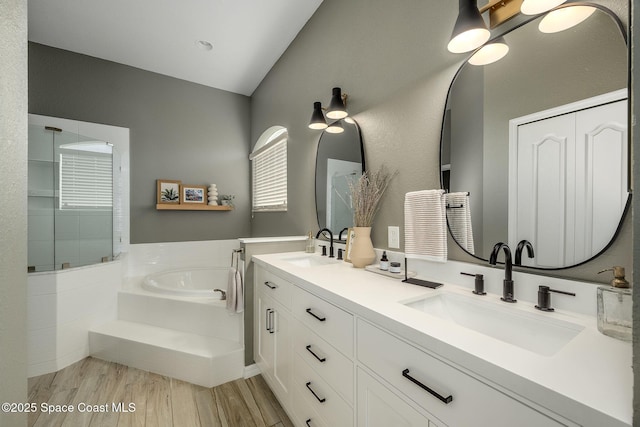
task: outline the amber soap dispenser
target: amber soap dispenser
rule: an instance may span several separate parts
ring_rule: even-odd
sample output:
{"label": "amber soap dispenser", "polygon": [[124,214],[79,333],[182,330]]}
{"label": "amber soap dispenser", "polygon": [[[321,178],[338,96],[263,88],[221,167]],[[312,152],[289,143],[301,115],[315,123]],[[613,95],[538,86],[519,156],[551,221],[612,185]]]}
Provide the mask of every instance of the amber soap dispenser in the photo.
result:
{"label": "amber soap dispenser", "polygon": [[612,271],[614,276],[610,286],[599,286],[597,290],[597,325],[600,332],[606,335],[626,341],[631,341],[632,335],[632,295],[629,283],[625,278],[625,268],[618,266],[600,271],[598,274],[608,271]]}

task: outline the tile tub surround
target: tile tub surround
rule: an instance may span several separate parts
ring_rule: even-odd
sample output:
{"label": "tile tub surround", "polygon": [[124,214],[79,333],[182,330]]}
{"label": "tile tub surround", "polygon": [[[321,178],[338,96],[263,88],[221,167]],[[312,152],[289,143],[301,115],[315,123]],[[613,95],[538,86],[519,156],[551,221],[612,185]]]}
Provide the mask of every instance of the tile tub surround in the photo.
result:
{"label": "tile tub surround", "polygon": [[92,356],[102,359],[149,371],[203,386],[210,387],[241,378],[244,372],[243,354],[244,350],[242,335],[243,331],[242,316],[227,312],[225,302],[215,298],[183,297],[155,293],[143,289],[139,279],[128,279],[125,288],[118,293],[118,315],[116,320],[98,326],[89,331],[89,342]]}
{"label": "tile tub surround", "polygon": [[[584,326],[584,330],[556,354],[550,357],[540,355],[483,335],[405,306],[400,303],[438,292],[357,269],[346,263],[313,267],[298,267],[284,260],[289,254],[254,255],[254,262],[297,284],[302,288],[429,350],[446,359],[459,369],[483,378],[510,395],[518,396],[533,405],[584,425],[631,426],[632,415],[631,394],[633,379],[631,367],[631,345],[600,334],[597,330],[595,317],[558,307],[561,298],[552,299],[557,312],[544,314],[566,319]],[[445,263],[442,273],[434,274],[435,262],[414,268],[419,271],[423,268],[431,271],[431,275],[417,277],[444,282],[445,291],[470,295],[474,285],[466,283],[467,276],[459,276],[459,267],[466,267],[462,271],[476,273],[477,266],[461,263]],[[518,293],[518,279],[524,289],[525,273],[520,273],[515,277],[518,302],[514,308],[528,313],[539,312],[533,308],[536,299],[528,300],[526,291]],[[502,270],[497,270],[486,277],[488,296],[479,298],[498,299],[501,293]],[[573,283],[579,290],[588,284]],[[495,274],[499,278],[500,285],[493,284]],[[446,264],[450,264],[451,270],[447,272]],[[595,306],[595,290],[592,304]],[[546,282],[548,278],[537,278]]]}
{"label": "tile tub surround", "polygon": [[121,285],[122,272],[120,261],[106,263],[53,272],[29,273],[27,281],[27,309],[28,373],[29,377],[57,371],[88,356],[89,352],[88,332],[91,328],[115,319],[117,315],[117,292]]}
{"label": "tile tub surround", "polygon": [[129,252],[125,265],[125,277],[137,277],[168,270],[181,269],[191,267],[230,267],[232,250],[240,247],[240,240],[230,239],[228,240],[196,241],[190,242],[176,242],[141,244],[130,245]]}
{"label": "tile tub surround", "polygon": [[[131,245],[129,254],[124,258],[125,274],[118,296],[118,308],[117,319],[93,328],[89,335],[90,348],[93,356],[209,387],[242,377],[244,372],[243,316],[231,314],[226,310],[226,303],[217,299],[163,294],[142,289],[141,283],[146,275],[166,271],[204,267],[225,268],[230,266],[232,250],[239,248],[239,241],[231,240],[142,244]],[[227,289],[225,273],[219,283],[212,283],[211,288]]]}

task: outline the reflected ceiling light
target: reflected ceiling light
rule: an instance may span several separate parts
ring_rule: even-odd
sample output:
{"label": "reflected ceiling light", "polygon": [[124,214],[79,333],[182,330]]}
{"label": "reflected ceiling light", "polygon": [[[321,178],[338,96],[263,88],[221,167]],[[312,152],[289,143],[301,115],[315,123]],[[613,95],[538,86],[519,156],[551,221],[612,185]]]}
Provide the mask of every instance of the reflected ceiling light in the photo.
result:
{"label": "reflected ceiling light", "polygon": [[341,88],[335,87],[332,91],[332,97],[327,111],[326,116],[331,119],[342,119],[348,116],[345,105],[346,103],[347,95],[341,93]]}
{"label": "reflected ceiling light", "polygon": [[325,130],[326,132],[335,134],[344,132],[344,129],[342,124],[340,120],[339,120],[330,124]]}
{"label": "reflected ceiling light", "polygon": [[569,7],[565,7],[549,12],[541,21],[538,27],[541,32],[546,33],[554,33],[562,31],[577,25],[587,19],[595,12],[596,8],[588,6],[573,6]]}
{"label": "reflected ceiling light", "polygon": [[486,44],[471,56],[468,61],[470,64],[478,66],[490,64],[499,60],[506,56],[509,50],[509,47],[503,37],[499,37]]}
{"label": "reflected ceiling light", "polygon": [[450,42],[448,43],[447,48],[451,53],[462,53],[471,51],[477,48],[486,42],[490,38],[490,33],[478,9],[476,0],[459,0],[459,10],[458,17],[455,23]]}
{"label": "reflected ceiling light", "polygon": [[521,7],[521,12],[526,15],[535,15],[543,13],[548,11],[564,3],[566,0],[524,0]]}
{"label": "reflected ceiling light", "polygon": [[322,130],[327,128],[326,120],[322,111],[321,102],[314,102],[314,106],[311,118],[308,127],[315,130]]}

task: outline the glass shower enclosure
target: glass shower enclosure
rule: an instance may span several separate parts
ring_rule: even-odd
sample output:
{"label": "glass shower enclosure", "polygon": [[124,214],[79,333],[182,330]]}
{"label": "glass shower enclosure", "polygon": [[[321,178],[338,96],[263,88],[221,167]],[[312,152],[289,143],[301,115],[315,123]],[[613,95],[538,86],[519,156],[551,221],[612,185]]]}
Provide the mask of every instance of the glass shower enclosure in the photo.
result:
{"label": "glass shower enclosure", "polygon": [[113,200],[114,167],[118,167],[118,154],[109,142],[54,127],[29,124],[28,148],[28,272],[57,270],[111,261],[114,255],[114,204]]}

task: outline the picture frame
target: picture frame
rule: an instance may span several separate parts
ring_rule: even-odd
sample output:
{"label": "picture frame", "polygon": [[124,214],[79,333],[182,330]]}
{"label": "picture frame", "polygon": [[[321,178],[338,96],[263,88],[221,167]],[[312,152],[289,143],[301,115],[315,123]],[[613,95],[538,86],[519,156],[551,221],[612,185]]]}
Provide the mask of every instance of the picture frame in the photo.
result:
{"label": "picture frame", "polygon": [[353,228],[348,228],[347,232],[347,236],[344,255],[343,257],[345,262],[352,262],[350,257],[351,253],[351,251],[355,236],[355,232]]}
{"label": "picture frame", "polygon": [[182,182],[178,180],[157,179],[157,204],[180,204],[180,189]]}
{"label": "picture frame", "polygon": [[201,204],[206,205],[208,199],[207,188],[206,186],[192,185],[180,185],[180,204]]}

